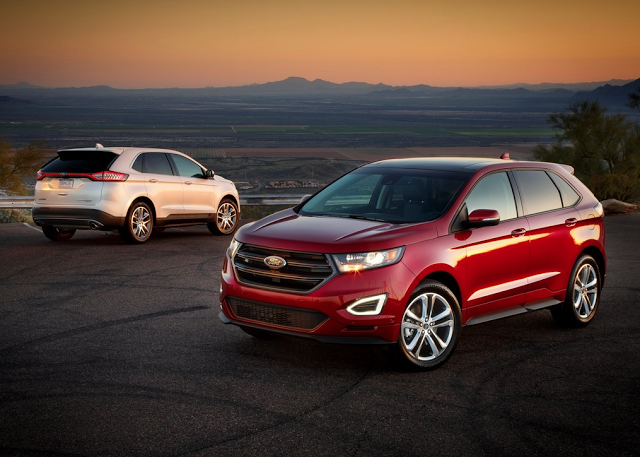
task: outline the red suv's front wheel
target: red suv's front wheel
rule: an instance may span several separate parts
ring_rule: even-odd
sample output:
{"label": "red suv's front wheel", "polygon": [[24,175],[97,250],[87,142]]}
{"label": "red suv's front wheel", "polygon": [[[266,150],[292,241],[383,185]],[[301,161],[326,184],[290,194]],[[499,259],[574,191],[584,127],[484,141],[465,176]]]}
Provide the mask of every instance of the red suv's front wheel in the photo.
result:
{"label": "red suv's front wheel", "polygon": [[413,293],[403,315],[395,353],[397,361],[404,365],[412,368],[427,369],[435,368],[445,362],[452,354],[456,346],[461,322],[461,315],[458,301],[452,291],[443,284],[435,281],[425,281],[419,285]]}

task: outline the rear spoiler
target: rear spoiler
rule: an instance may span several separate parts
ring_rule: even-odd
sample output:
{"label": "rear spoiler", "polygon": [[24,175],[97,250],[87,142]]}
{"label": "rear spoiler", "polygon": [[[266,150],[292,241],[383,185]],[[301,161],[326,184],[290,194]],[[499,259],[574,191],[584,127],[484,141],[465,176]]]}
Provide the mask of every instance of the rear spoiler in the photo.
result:
{"label": "rear spoiler", "polygon": [[562,164],[558,164],[562,167],[568,172],[573,175],[574,173],[574,167],[570,166],[571,165]]}

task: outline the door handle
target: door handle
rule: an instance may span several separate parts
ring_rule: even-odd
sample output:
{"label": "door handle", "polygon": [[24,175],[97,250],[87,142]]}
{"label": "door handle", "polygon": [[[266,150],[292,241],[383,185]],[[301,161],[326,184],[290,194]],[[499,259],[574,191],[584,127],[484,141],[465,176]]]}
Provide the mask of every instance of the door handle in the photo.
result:
{"label": "door handle", "polygon": [[565,219],[565,224],[567,227],[571,227],[575,226],[578,221],[576,218],[570,218],[566,220]]}
{"label": "door handle", "polygon": [[190,181],[185,181],[186,186],[187,185],[190,185],[194,183]]}
{"label": "door handle", "polygon": [[154,183],[158,182],[158,180],[154,178],[150,179],[149,178],[149,182]]}
{"label": "door handle", "polygon": [[526,229],[522,228],[520,228],[512,231],[511,234],[512,237],[518,237],[522,236],[526,233]]}

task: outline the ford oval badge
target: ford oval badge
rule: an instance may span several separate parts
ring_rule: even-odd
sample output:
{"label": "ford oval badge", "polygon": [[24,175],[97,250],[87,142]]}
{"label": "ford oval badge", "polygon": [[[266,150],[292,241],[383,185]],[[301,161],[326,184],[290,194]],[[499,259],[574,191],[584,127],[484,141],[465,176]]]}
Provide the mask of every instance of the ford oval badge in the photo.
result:
{"label": "ford oval badge", "polygon": [[287,263],[286,260],[278,256],[269,256],[264,259],[264,262],[269,268],[274,269],[280,269],[284,267]]}

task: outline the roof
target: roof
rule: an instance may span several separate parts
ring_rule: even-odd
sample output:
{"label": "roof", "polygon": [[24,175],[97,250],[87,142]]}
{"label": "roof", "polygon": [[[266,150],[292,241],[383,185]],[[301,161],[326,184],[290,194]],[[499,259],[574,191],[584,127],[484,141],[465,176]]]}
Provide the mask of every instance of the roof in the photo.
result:
{"label": "roof", "polygon": [[403,168],[426,169],[449,171],[467,171],[472,172],[484,167],[495,164],[504,164],[513,161],[508,161],[499,159],[466,157],[436,157],[432,158],[416,158],[394,159],[384,160],[366,165],[368,167]]}
{"label": "roof", "polygon": [[96,151],[109,152],[120,155],[126,151],[127,152],[137,153],[144,152],[160,152],[175,153],[180,151],[157,148],[124,147],[104,147],[98,144],[97,147],[81,148],[67,148],[61,149],[57,152],[66,151],[82,151],[89,152]]}
{"label": "roof", "polygon": [[429,170],[450,171],[474,173],[479,170],[485,168],[501,169],[502,168],[533,168],[538,167],[556,169],[560,167],[564,168],[569,173],[573,174],[573,168],[567,165],[543,162],[531,161],[520,161],[507,159],[465,157],[441,157],[425,158],[420,158],[390,159],[371,163],[364,166],[365,167],[403,168]]}

